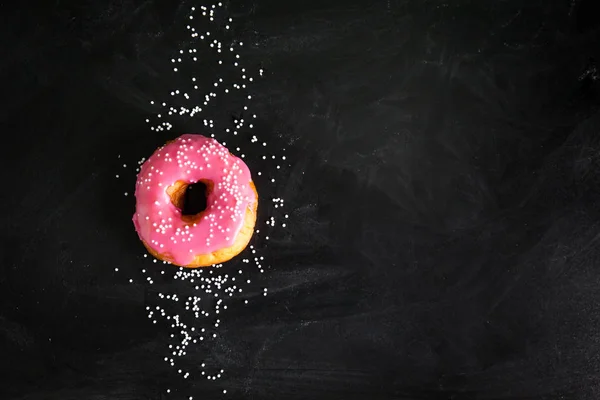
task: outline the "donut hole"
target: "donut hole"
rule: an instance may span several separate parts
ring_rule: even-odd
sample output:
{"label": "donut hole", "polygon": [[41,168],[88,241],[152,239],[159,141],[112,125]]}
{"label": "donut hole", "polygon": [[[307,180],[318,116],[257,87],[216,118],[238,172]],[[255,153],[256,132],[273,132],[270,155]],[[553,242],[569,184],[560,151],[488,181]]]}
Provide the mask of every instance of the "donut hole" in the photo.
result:
{"label": "donut hole", "polygon": [[192,216],[206,210],[207,206],[207,185],[203,182],[198,182],[187,186],[185,192],[183,196],[183,204],[181,208],[182,215],[187,216]]}
{"label": "donut hole", "polygon": [[207,198],[212,189],[212,182],[203,180],[190,184],[179,180],[167,189],[167,193],[169,194],[172,204],[180,210],[182,215],[182,219],[186,222],[195,222],[200,219],[203,213],[207,208]]}

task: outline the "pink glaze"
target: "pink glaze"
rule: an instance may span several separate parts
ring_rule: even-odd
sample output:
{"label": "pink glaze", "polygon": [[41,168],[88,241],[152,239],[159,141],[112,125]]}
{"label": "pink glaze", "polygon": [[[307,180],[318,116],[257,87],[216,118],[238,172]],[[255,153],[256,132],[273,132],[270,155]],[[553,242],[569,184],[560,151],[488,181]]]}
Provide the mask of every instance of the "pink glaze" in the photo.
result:
{"label": "pink glaze", "polygon": [[[136,210],[133,220],[138,235],[147,245],[159,253],[169,253],[176,265],[189,265],[196,255],[213,253],[218,250],[232,246],[238,233],[242,227],[247,207],[257,200],[254,190],[250,187],[251,175],[249,169],[241,159],[230,154],[228,149],[213,139],[194,134],[184,134],[174,141],[159,148],[153,154],[142,166],[137,178],[135,194],[136,198]],[[166,189],[178,180],[191,184],[203,180],[210,180],[215,184],[207,199],[207,208],[200,221],[192,224],[184,222],[181,218],[181,210],[173,205]]]}

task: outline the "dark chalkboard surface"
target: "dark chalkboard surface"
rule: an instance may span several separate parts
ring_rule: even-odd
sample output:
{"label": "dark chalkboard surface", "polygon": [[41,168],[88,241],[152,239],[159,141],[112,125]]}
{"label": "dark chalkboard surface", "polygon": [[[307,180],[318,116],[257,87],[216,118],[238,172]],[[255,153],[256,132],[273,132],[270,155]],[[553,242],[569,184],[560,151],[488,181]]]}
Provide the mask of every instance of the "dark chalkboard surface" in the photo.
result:
{"label": "dark chalkboard surface", "polygon": [[[600,392],[600,70],[600,21],[595,0],[497,1],[391,0],[383,1],[226,1],[211,3],[158,0],[58,1],[37,4],[0,4],[0,69],[2,153],[0,284],[0,399],[84,399],[597,399]],[[246,251],[228,263],[192,272],[154,261],[139,241],[132,223],[136,169],[162,143],[188,132],[214,135],[250,166],[260,195],[258,230]]]}

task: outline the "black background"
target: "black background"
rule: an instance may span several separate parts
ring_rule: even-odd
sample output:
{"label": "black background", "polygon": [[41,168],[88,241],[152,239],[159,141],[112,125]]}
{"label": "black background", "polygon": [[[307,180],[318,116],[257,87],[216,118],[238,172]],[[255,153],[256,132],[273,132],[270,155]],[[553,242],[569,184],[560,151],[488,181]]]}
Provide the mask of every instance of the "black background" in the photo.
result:
{"label": "black background", "polygon": [[[191,364],[213,359],[229,373],[222,381],[184,381],[163,361],[169,330],[147,319],[145,307],[154,303],[157,291],[178,293],[185,285],[166,278],[146,285],[139,270],[152,267],[132,227],[133,190],[136,162],[165,141],[183,132],[204,130],[201,120],[183,119],[169,132],[152,132],[144,120],[157,111],[150,103],[178,85],[169,59],[190,38],[183,28],[192,2],[154,0],[52,1],[36,5],[0,6],[1,180],[0,399],[102,399],[221,398],[224,388],[229,398],[270,399],[597,399],[600,392],[600,136],[599,89],[600,25],[593,0],[501,1],[456,1],[420,0],[287,2],[267,0],[226,2],[227,13],[233,17],[231,37],[247,43],[240,52],[248,66],[265,68],[265,75],[252,89],[257,120],[256,133],[269,144],[268,154],[289,155],[274,186],[258,180],[262,219],[281,212],[272,207],[270,197],[284,197],[289,226],[274,228],[268,243],[260,233],[254,242],[270,267],[259,277],[254,266],[247,267],[257,283],[231,302],[218,339],[188,355]],[[266,172],[274,167],[256,166],[261,153],[247,141],[243,143],[247,163]],[[232,119],[231,102],[214,111],[216,122]],[[211,77],[224,71],[203,70],[198,63],[197,74]],[[222,268],[238,269],[239,258]]]}

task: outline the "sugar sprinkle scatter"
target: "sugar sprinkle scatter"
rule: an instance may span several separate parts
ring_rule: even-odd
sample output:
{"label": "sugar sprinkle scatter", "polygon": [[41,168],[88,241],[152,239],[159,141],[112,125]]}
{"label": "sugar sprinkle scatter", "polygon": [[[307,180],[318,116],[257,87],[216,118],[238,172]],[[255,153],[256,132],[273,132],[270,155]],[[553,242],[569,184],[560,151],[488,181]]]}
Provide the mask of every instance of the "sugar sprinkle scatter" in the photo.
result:
{"label": "sugar sprinkle scatter", "polygon": [[[260,249],[255,244],[268,242],[270,231],[287,227],[289,215],[280,213],[285,201],[280,197],[269,199],[260,196],[263,188],[259,187],[259,217],[262,208],[271,214],[257,221],[254,236],[248,247],[237,257],[225,264],[214,265],[208,268],[190,269],[178,268],[144,253],[142,258],[145,265],[137,278],[126,278],[130,284],[142,284],[161,288],[148,291],[156,294],[155,298],[147,300],[146,313],[152,324],[165,324],[170,339],[166,353],[162,359],[184,381],[218,381],[227,377],[227,371],[208,355],[200,365],[194,365],[197,359],[186,363],[186,355],[197,350],[199,346],[213,346],[219,341],[219,328],[223,323],[229,306],[244,307],[256,296],[267,296],[269,289],[259,282],[269,267],[264,244]],[[223,2],[207,6],[192,7],[184,24],[190,39],[187,47],[178,50],[171,58],[172,73],[181,75],[190,63],[212,62],[210,57],[201,58],[202,50],[214,52],[217,71],[232,67],[238,79],[230,83],[222,76],[211,77],[203,84],[198,76],[191,76],[185,87],[175,88],[168,93],[169,100],[149,102],[157,109],[155,116],[145,119],[152,132],[170,131],[174,128],[175,118],[192,117],[198,122],[196,132],[201,133],[209,129],[211,136],[227,147],[228,138],[236,138],[235,142],[255,146],[252,157],[247,157],[240,145],[229,147],[230,151],[246,161],[255,177],[270,177],[263,182],[276,187],[278,176],[286,166],[285,149],[277,149],[277,155],[268,153],[268,143],[260,138],[260,132],[254,131],[258,118],[252,109],[250,86],[265,73],[260,67],[254,75],[242,65],[240,51],[244,42],[223,39],[233,26],[233,19],[227,16]],[[219,96],[228,96],[241,103],[233,121],[220,121],[218,117],[206,115],[211,105]],[[255,169],[259,162],[269,161],[267,172]],[[114,175],[121,180],[125,170],[132,167],[123,162],[122,170]],[[168,396],[178,392],[173,386],[164,390]],[[141,158],[135,167],[136,174],[146,159]],[[194,396],[185,395],[185,399],[193,400]],[[115,268],[115,272],[121,274],[123,269]],[[228,394],[227,389],[221,389],[222,394]],[[199,25],[212,27],[200,29]],[[176,137],[183,132],[173,133]],[[163,288],[178,288],[169,290]]]}

